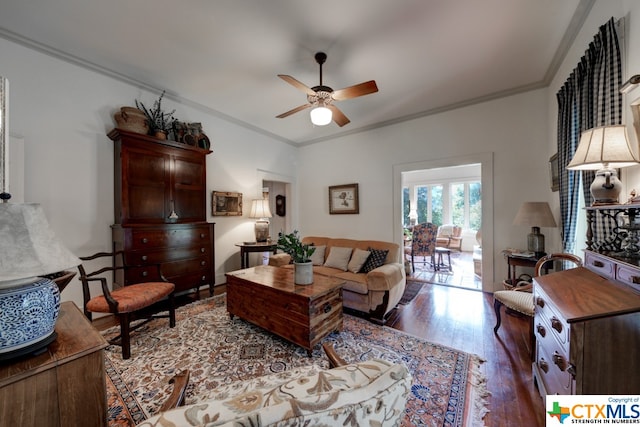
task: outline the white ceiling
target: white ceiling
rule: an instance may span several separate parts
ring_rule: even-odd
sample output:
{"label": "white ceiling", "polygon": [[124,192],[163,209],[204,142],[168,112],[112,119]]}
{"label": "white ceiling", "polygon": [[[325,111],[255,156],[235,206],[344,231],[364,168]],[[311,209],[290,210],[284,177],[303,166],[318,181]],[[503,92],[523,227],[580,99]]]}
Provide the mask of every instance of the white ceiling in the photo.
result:
{"label": "white ceiling", "polygon": [[[42,50],[157,92],[167,89],[167,97],[186,103],[291,144],[307,144],[491,98],[547,85],[561,58],[592,5],[591,0],[176,0],[3,0],[0,9],[0,36]],[[278,78],[277,74],[289,74],[310,87],[319,84],[318,67],[313,57],[318,50],[329,54],[323,69],[323,84],[338,89],[374,79],[380,92],[336,104],[352,122],[341,128],[333,123],[324,127],[313,127],[306,110],[280,120],[274,117],[306,102],[306,95]]]}

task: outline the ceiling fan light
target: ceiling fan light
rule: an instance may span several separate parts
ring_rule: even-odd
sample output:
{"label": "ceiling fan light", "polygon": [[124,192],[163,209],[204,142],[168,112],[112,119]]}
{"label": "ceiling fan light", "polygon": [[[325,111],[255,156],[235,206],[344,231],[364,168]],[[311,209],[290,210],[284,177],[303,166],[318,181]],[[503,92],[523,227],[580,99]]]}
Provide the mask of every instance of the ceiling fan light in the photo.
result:
{"label": "ceiling fan light", "polygon": [[332,118],[332,111],[326,107],[323,106],[314,108],[310,111],[311,122],[315,125],[318,126],[323,126],[327,125],[331,122]]}

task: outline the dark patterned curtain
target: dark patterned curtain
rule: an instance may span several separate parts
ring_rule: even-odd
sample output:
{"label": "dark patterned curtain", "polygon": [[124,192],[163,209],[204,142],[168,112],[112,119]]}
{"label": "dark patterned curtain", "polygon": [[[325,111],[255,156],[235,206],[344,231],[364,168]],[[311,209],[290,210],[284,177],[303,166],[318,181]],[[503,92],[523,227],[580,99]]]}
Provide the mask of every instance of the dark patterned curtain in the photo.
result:
{"label": "dark patterned curtain", "polygon": [[[611,18],[605,25],[601,26],[581,60],[557,94],[558,109],[558,158],[563,250],[572,253],[575,249],[575,232],[579,208],[579,191],[583,192],[586,205],[591,203],[590,186],[596,171],[569,171],[565,168],[574,155],[582,132],[593,127],[622,123],[622,96],[619,91],[622,84],[622,62],[618,25],[623,21],[617,21]],[[579,188],[580,174],[582,174],[582,188]]]}

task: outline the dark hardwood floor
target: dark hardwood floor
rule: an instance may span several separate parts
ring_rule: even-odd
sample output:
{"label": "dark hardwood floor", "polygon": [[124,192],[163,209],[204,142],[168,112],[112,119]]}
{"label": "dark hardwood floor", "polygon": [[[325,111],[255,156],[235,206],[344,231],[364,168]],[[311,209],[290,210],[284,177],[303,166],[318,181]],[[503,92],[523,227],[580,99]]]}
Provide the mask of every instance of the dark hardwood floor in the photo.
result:
{"label": "dark hardwood floor", "polygon": [[[488,400],[490,412],[484,417],[485,425],[491,427],[535,427],[544,426],[544,403],[533,383],[528,328],[528,320],[510,315],[503,315],[502,325],[496,336],[493,332],[495,318],[492,295],[475,290],[425,283],[416,298],[407,305],[399,306],[390,315],[387,326],[415,335],[436,343],[479,355],[485,360],[481,368],[487,379],[487,389],[491,394]],[[115,324],[111,318],[102,318],[94,321],[94,325],[100,330]],[[216,286],[214,294],[225,293],[224,286]],[[206,289],[200,293],[202,298],[209,297]],[[180,304],[188,303],[193,299],[183,299]]]}

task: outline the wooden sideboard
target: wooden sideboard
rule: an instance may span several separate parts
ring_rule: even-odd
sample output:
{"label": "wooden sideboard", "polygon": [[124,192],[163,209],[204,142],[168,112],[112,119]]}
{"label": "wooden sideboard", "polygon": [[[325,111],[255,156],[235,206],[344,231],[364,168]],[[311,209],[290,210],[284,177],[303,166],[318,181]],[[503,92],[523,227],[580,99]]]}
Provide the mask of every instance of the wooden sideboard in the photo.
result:
{"label": "wooden sideboard", "polygon": [[634,249],[636,231],[640,229],[636,223],[636,214],[640,205],[587,207],[587,249],[584,255],[584,267],[559,272],[534,278],[534,300],[535,304],[534,327],[536,342],[536,353],[533,369],[534,379],[542,396],[549,394],[640,394],[640,284],[640,254]]}
{"label": "wooden sideboard", "polygon": [[[176,292],[184,292],[208,285],[211,294],[215,283],[214,224],[206,222],[206,157],[211,151],[173,141],[164,140],[120,129],[115,129],[107,135],[114,141],[114,193],[115,223],[112,227],[114,249],[124,251],[127,264],[141,267],[127,270],[125,277],[116,277],[116,283],[125,285],[157,279],[155,265],[160,263],[163,276],[176,285]],[[153,264],[153,269],[145,267]]]}
{"label": "wooden sideboard", "polygon": [[0,427],[54,426],[107,426],[107,407],[104,358],[103,350],[108,344],[76,306],[71,302],[65,302],[61,304],[60,314],[55,327],[57,337],[42,354],[0,364]]}

